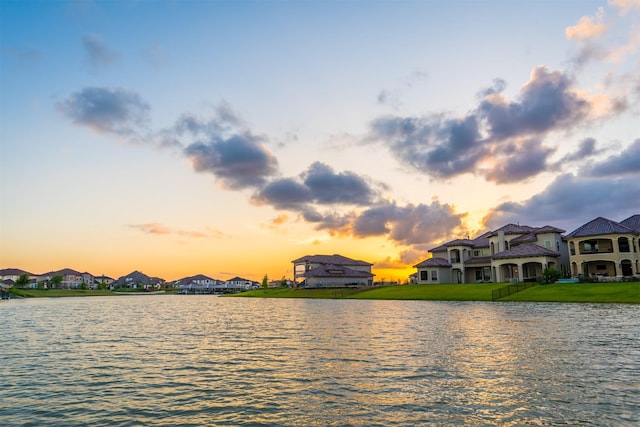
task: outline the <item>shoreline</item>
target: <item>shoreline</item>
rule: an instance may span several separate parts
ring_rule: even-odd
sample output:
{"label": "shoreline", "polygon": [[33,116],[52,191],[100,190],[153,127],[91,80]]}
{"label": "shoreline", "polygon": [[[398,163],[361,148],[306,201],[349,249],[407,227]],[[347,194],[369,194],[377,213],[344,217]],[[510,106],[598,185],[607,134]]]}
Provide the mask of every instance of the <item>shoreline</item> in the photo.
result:
{"label": "shoreline", "polygon": [[[278,298],[398,300],[465,301],[473,301],[504,302],[508,301],[531,302],[610,303],[640,304],[640,282],[613,282],[611,283],[558,283],[534,286],[501,298],[492,298],[492,292],[507,287],[509,283],[420,285],[415,284],[375,287],[363,289],[349,288],[316,288],[312,289],[294,288],[267,288],[232,294],[218,295],[222,297],[251,298]],[[136,296],[153,295],[179,295],[176,291],[166,290],[147,292],[125,292],[101,290],[88,290],[72,289],[68,290],[12,289],[10,299],[37,298],[51,298],[132,295]]]}

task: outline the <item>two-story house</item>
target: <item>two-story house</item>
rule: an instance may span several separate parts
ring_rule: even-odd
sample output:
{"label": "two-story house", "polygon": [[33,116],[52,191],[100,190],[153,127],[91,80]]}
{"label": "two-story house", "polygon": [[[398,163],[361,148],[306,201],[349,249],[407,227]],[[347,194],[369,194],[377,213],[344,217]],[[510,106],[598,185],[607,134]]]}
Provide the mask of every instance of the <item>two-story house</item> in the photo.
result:
{"label": "two-story house", "polygon": [[373,275],[371,271],[372,264],[364,261],[352,259],[338,254],[332,255],[307,255],[292,261],[294,274],[294,287],[305,287],[309,288],[322,287],[352,287],[371,286],[373,283]]}
{"label": "two-story house", "polygon": [[562,236],[563,230],[551,226],[535,227],[508,224],[496,230],[486,232],[473,239],[456,239],[429,250],[431,257],[414,266],[417,270],[416,283],[467,283],[517,281],[539,281],[545,268],[553,268],[560,271],[566,269],[569,261],[567,248]]}
{"label": "two-story house", "polygon": [[640,275],[639,255],[640,215],[636,214],[620,222],[601,217],[595,219],[579,227],[566,236],[570,253],[571,273],[573,277],[598,277],[602,278],[621,277]]}

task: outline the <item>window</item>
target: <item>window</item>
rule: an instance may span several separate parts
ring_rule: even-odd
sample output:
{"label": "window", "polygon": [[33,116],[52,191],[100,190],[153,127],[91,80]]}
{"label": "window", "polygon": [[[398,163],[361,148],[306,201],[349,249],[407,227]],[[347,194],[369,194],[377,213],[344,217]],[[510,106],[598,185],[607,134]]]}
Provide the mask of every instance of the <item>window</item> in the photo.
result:
{"label": "window", "polygon": [[476,269],[475,272],[475,280],[478,282],[483,280],[482,274],[482,270],[478,269]]}
{"label": "window", "polygon": [[438,279],[437,270],[431,270],[431,280],[433,281],[437,281]]}
{"label": "window", "polygon": [[426,271],[420,271],[420,280],[423,281],[428,281],[428,272]]}
{"label": "window", "polygon": [[630,252],[629,240],[625,237],[620,237],[618,240],[619,252]]}
{"label": "window", "polygon": [[552,242],[550,240],[546,240],[545,243],[545,247],[550,249],[552,246]]}
{"label": "window", "polygon": [[570,251],[571,255],[575,255],[575,245],[573,241],[571,242],[570,243]]}

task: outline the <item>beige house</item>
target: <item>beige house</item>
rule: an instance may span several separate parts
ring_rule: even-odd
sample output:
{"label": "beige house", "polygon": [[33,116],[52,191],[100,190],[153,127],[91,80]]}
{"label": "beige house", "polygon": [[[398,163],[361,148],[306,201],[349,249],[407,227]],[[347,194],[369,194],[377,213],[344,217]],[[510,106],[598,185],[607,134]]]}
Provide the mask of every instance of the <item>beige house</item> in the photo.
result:
{"label": "beige house", "polygon": [[294,274],[294,287],[305,287],[309,288],[326,287],[352,287],[371,286],[373,283],[373,275],[371,271],[372,264],[363,261],[351,259],[337,254],[332,255],[307,255],[292,261]]}
{"label": "beige house", "polygon": [[560,271],[567,269],[569,261],[567,247],[562,237],[563,230],[552,226],[534,227],[509,224],[494,231],[487,232],[474,239],[456,239],[430,250],[433,256],[414,266],[417,270],[416,283],[422,284],[451,283],[471,283],[517,281],[539,281],[545,268],[553,268]]}
{"label": "beige house", "polygon": [[640,275],[639,254],[640,214],[636,214],[619,223],[602,217],[597,218],[581,226],[566,236],[570,255],[571,275],[575,277],[590,277],[604,279],[627,277]]}

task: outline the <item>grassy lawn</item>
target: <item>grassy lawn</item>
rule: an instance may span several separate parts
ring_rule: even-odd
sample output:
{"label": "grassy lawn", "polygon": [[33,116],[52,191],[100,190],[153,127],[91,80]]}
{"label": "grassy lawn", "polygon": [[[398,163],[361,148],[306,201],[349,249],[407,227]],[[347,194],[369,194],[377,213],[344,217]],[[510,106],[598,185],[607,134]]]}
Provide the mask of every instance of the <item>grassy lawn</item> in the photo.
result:
{"label": "grassy lawn", "polygon": [[[301,289],[279,288],[261,289],[228,296],[233,297],[294,298],[318,298],[333,299],[337,298],[352,299],[409,300],[473,301],[491,301],[491,291],[509,285],[506,283],[491,284],[460,284],[387,286],[361,291],[342,289]],[[544,285],[534,287],[501,299],[499,301],[563,302],[639,303],[640,303],[640,281],[630,283],[575,283]]]}
{"label": "grassy lawn", "polygon": [[32,298],[30,297],[54,297],[87,296],[97,296],[114,295],[110,290],[93,290],[71,289],[18,289],[12,288],[10,291],[13,296]]}
{"label": "grassy lawn", "polygon": [[501,299],[501,301],[524,301],[547,302],[592,302],[615,303],[640,303],[640,282],[632,282],[628,283],[587,283],[553,284],[534,287]]}

